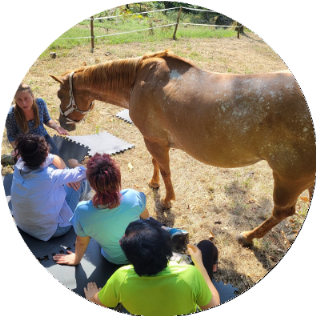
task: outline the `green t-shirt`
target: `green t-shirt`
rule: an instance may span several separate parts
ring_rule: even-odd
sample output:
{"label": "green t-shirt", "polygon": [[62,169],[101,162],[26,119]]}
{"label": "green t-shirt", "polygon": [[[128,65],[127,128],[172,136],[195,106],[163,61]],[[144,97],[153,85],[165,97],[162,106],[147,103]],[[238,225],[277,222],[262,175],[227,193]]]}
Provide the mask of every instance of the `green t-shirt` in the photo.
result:
{"label": "green t-shirt", "polygon": [[102,304],[108,307],[115,307],[119,302],[132,314],[148,316],[171,316],[185,314],[195,313],[198,306],[206,306],[211,300],[212,294],[203,277],[196,267],[189,265],[179,265],[171,261],[166,268],[155,276],[143,276],[141,277],[136,274],[132,265],[122,267],[114,273],[99,293],[99,298]]}

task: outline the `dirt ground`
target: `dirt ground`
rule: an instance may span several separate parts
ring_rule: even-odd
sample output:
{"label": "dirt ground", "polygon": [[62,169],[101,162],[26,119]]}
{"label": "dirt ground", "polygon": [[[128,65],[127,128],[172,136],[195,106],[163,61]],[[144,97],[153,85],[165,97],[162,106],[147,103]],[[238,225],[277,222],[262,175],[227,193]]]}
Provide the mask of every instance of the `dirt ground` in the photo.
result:
{"label": "dirt ground", "polygon": [[[141,135],[136,127],[121,120],[115,116],[122,108],[97,101],[94,109],[71,135],[85,135],[106,131],[136,146],[134,148],[114,156],[121,166],[123,188],[132,188],[144,192],[147,197],[147,206],[151,215],[169,226],[185,229],[190,233],[190,243],[196,243],[203,239],[208,239],[211,232],[214,236],[213,240],[219,251],[219,267],[214,279],[239,288],[238,295],[254,285],[270,271],[286,253],[304,220],[309,206],[306,198],[307,192],[302,195],[298,201],[296,214],[291,218],[284,221],[274,228],[262,240],[256,240],[252,248],[244,248],[235,241],[235,237],[239,232],[251,229],[257,226],[270,216],[273,205],[272,195],[273,185],[272,173],[265,161],[244,168],[224,169],[204,165],[181,151],[172,149],[170,153],[172,179],[176,196],[176,200],[168,212],[160,212],[155,203],[165,194],[164,184],[157,192],[147,187],[153,171],[150,156],[146,149]],[[65,51],[56,51],[57,59],[37,60],[22,80],[32,86],[36,95],[46,100],[52,118],[57,120],[59,113],[59,101],[56,94],[58,86],[48,74],[60,75],[67,70],[75,69],[84,64],[89,65],[119,58],[139,57],[145,53],[168,49],[183,57],[188,58],[200,67],[209,71],[239,73],[254,73],[278,71],[287,68],[280,57],[254,33],[246,33],[239,38],[210,39],[191,39],[167,40],[155,43],[135,43],[109,46],[97,44],[94,53],[90,53],[90,47],[80,47]],[[11,151],[5,136],[2,146],[2,154]],[[2,172],[12,172],[7,166]],[[48,130],[51,135],[56,131]]]}

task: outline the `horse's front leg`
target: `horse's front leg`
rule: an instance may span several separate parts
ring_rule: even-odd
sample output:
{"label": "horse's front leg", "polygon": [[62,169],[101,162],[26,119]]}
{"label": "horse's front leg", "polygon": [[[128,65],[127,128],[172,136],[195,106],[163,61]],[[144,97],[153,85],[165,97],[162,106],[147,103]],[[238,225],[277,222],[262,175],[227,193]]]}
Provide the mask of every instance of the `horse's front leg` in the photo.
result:
{"label": "horse's front leg", "polygon": [[154,189],[158,189],[160,185],[159,184],[159,165],[155,158],[152,158],[153,168],[154,166],[154,172],[151,181],[149,182],[149,186]]}
{"label": "horse's front leg", "polygon": [[155,188],[159,187],[159,176],[158,167],[159,169],[165,185],[166,191],[166,196],[161,200],[161,204],[166,208],[170,208],[171,204],[170,201],[175,200],[175,196],[171,180],[171,175],[169,161],[169,147],[165,144],[153,142],[146,139],[144,139],[147,148],[153,158],[152,160],[154,167],[154,172],[153,177],[148,185]]}

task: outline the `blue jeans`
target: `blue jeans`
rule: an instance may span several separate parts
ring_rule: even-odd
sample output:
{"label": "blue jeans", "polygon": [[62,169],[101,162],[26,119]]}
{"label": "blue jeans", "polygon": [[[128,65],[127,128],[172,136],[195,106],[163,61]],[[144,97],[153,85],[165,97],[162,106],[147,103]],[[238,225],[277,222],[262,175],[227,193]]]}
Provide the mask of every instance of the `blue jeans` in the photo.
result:
{"label": "blue jeans", "polygon": [[[72,188],[65,185],[64,188],[66,192],[66,195],[65,199],[70,208],[73,213],[76,208],[78,204],[87,194],[91,189],[91,188],[87,180],[85,179],[80,182],[80,187],[77,191]],[[54,234],[51,238],[53,238],[61,236],[65,234],[69,231],[72,226],[71,225],[64,227],[60,227],[59,224]]]}

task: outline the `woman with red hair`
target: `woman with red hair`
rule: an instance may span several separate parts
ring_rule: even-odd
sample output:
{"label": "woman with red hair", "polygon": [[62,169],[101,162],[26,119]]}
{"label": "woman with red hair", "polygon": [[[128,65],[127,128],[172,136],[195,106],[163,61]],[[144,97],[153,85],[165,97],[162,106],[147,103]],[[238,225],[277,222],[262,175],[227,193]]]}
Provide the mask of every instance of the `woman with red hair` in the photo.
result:
{"label": "woman with red hair", "polygon": [[139,219],[149,219],[154,222],[159,226],[169,231],[172,237],[181,236],[185,237],[189,234],[185,231],[174,228],[170,229],[149,216],[149,213],[146,207],[146,197],[144,193],[131,189],[125,189],[121,190],[121,175],[118,163],[108,155],[97,153],[88,160],[87,167],[86,176],[91,187],[95,192],[93,199],[89,201],[84,201],[79,203],[70,221],[73,225],[75,231],[77,235],[75,249],[75,253],[67,250],[68,254],[56,254],[53,258],[57,263],[62,264],[75,265],[79,264],[85,252],[91,237],[100,244],[102,255],[110,262],[116,264],[128,264],[129,262],[126,257],[120,246],[119,241],[125,233],[127,226],[132,222]]}
{"label": "woman with red hair", "polygon": [[57,263],[62,264],[75,265],[79,264],[85,252],[91,237],[99,243],[101,247],[101,254],[110,262],[117,264],[127,264],[128,261],[119,244],[119,241],[124,234],[126,228],[130,222],[140,219],[145,219],[149,218],[149,213],[146,207],[146,197],[144,193],[129,189],[121,190],[121,175],[118,163],[108,155],[97,153],[88,160],[86,175],[91,187],[95,192],[93,199],[89,201],[84,201],[78,204],[73,216],[70,220],[77,235],[75,249],[75,253],[68,251],[68,255],[56,254],[53,258]]}

